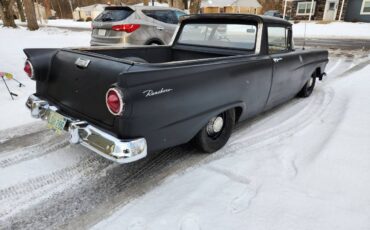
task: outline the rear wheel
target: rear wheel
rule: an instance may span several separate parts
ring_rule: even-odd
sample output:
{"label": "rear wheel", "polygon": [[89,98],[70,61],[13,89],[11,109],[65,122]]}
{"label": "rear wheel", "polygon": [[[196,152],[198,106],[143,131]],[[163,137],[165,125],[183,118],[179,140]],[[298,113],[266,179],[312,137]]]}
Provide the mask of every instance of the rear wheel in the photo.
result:
{"label": "rear wheel", "polygon": [[207,153],[212,153],[222,148],[227,142],[231,135],[233,128],[235,124],[235,110],[231,109],[224,112],[210,119],[206,125],[200,130],[193,140],[194,145],[200,150]]}
{"label": "rear wheel", "polygon": [[306,83],[299,93],[298,92],[298,97],[303,97],[301,98],[309,97],[312,93],[314,89],[316,81],[316,73],[313,73],[310,78]]}

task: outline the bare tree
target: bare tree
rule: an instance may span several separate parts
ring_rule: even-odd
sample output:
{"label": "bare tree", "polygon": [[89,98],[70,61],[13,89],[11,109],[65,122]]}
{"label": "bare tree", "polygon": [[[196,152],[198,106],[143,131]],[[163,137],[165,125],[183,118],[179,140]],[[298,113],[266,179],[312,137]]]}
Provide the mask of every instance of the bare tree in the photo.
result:
{"label": "bare tree", "polygon": [[24,13],[23,4],[22,4],[21,0],[16,0],[16,3],[17,7],[20,17],[21,21],[24,22],[26,21]]}
{"label": "bare tree", "polygon": [[43,3],[44,1],[45,11],[46,16],[47,20],[51,15],[52,17],[51,10],[51,5],[50,0],[44,0]]}
{"label": "bare tree", "polygon": [[261,0],[259,1],[262,6],[263,12],[263,13],[269,10],[277,10],[281,11],[282,9],[283,1],[281,0]]}
{"label": "bare tree", "polygon": [[0,6],[1,14],[3,21],[3,26],[7,27],[11,27],[16,28],[16,25],[14,19],[13,12],[12,8],[13,0],[0,0]]}
{"label": "bare tree", "polygon": [[185,9],[185,5],[183,0],[173,0],[173,7],[184,10]]}
{"label": "bare tree", "polygon": [[39,27],[37,21],[36,15],[35,8],[33,0],[24,0],[24,4],[27,21],[27,26],[29,30],[33,31],[39,29]]}
{"label": "bare tree", "polygon": [[57,3],[59,11],[60,18],[63,18],[63,12],[61,6],[60,1],[57,0]]}
{"label": "bare tree", "polygon": [[201,0],[190,0],[190,14],[195,14],[199,13],[201,4]]}

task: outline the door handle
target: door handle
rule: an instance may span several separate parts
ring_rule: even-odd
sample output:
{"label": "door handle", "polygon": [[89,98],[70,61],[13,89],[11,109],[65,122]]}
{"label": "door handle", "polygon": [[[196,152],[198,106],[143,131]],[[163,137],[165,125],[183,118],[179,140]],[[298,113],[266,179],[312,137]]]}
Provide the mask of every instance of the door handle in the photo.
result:
{"label": "door handle", "polygon": [[273,58],[273,60],[276,64],[277,63],[283,60],[284,59],[280,57],[278,58]]}
{"label": "door handle", "polygon": [[164,27],[161,27],[160,26],[156,27],[158,30],[164,30]]}

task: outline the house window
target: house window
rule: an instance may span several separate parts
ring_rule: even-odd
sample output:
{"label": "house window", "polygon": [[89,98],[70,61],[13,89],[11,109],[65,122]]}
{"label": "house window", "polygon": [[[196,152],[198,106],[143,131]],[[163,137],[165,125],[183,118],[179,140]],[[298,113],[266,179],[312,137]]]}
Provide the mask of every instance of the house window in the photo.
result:
{"label": "house window", "polygon": [[363,0],[361,11],[361,14],[365,14],[370,15],[370,0]]}
{"label": "house window", "polygon": [[[315,11],[316,2],[315,1],[312,8],[311,6],[312,2],[298,2],[297,8],[297,12],[296,15],[310,15],[311,8],[312,10],[312,15],[314,15]],[[368,0],[364,0],[366,1]]]}
{"label": "house window", "polygon": [[336,3],[332,2],[330,3],[329,4],[329,9],[327,10],[335,10],[335,4]]}

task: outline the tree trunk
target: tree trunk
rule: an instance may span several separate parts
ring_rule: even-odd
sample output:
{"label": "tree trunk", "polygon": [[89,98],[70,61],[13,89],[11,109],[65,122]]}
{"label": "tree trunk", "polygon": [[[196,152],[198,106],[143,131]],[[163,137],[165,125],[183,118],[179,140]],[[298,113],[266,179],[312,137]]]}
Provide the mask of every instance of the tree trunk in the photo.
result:
{"label": "tree trunk", "polygon": [[57,4],[59,9],[60,18],[63,18],[62,8],[61,7],[60,2],[61,1],[57,0]]}
{"label": "tree trunk", "polygon": [[22,0],[16,0],[17,6],[18,11],[20,16],[21,21],[24,22],[26,21],[24,13],[23,5],[21,1]]}
{"label": "tree trunk", "polygon": [[46,0],[42,1],[44,2],[45,9],[46,19],[48,19],[51,15],[52,17],[51,11],[51,7],[50,0]]}
{"label": "tree trunk", "polygon": [[12,7],[13,0],[0,0],[0,6],[1,14],[3,22],[3,26],[6,27],[11,27],[15,28],[17,27],[15,23],[13,14]]}
{"label": "tree trunk", "polygon": [[198,14],[200,10],[201,2],[201,0],[191,0],[190,3],[190,14]]}
{"label": "tree trunk", "polygon": [[27,26],[29,30],[33,31],[39,29],[39,27],[37,21],[36,15],[35,8],[33,0],[24,0],[25,12],[27,20]]}
{"label": "tree trunk", "polygon": [[173,0],[173,7],[183,10],[185,9],[185,5],[183,0]]}
{"label": "tree trunk", "polygon": [[189,0],[183,0],[184,8],[186,10],[188,10],[188,4],[189,6],[188,1]]}

